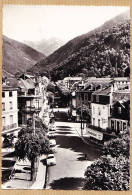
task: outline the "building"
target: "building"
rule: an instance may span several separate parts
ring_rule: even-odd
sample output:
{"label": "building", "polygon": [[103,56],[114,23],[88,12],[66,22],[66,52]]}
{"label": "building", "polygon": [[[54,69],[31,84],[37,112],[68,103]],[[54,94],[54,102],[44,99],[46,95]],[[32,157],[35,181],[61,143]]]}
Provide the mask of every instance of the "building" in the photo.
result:
{"label": "building", "polygon": [[38,115],[38,117],[42,109],[41,95],[39,93],[38,89],[33,85],[29,84],[26,80],[20,79],[18,83],[19,90],[18,93],[18,107],[19,111],[18,116],[18,121],[20,125],[25,124],[27,124],[28,119],[30,119],[32,118],[34,113]]}
{"label": "building", "polygon": [[122,131],[127,128],[130,124],[130,100],[125,101],[127,100],[121,99],[123,100],[120,100],[115,103],[114,104],[112,109],[111,116],[109,119],[109,129],[110,129],[115,132],[118,133]]}
{"label": "building", "polygon": [[120,90],[123,89],[130,89],[130,79],[127,77],[116,77],[118,78],[113,78],[114,84],[115,87]]}
{"label": "building", "polygon": [[81,80],[82,82],[82,77],[65,77],[63,80],[66,85],[68,89],[70,89],[74,88],[76,84],[78,84]]}
{"label": "building", "polygon": [[110,86],[111,82],[111,79],[109,78],[89,78],[89,80],[83,85],[85,86],[80,87],[79,86],[77,90],[76,91],[76,111],[79,107],[84,106],[86,106],[89,110],[89,118],[91,121],[91,109],[92,95],[95,91],[100,90],[106,87]]}
{"label": "building", "polygon": [[119,100],[124,100],[128,101],[130,98],[130,89],[119,89],[121,90],[117,90],[113,92],[113,103],[117,102]]}
{"label": "building", "polygon": [[35,82],[36,81],[35,76],[27,74],[23,73],[25,74],[22,74],[19,78],[23,79],[24,80],[30,79],[31,80]]}
{"label": "building", "polygon": [[[105,129],[105,130],[110,127],[111,129],[111,125],[109,123],[110,118],[112,113],[113,107],[115,102],[120,101],[129,101],[130,97],[130,83],[129,78],[115,78],[110,80],[112,81],[106,87],[102,89],[98,89],[94,92],[92,94],[91,113],[91,125],[100,128]],[[114,115],[112,116],[117,118],[117,116]],[[113,126],[112,124],[112,128],[113,130]],[[116,127],[115,125],[114,127]],[[122,119],[123,121],[123,118]]]}
{"label": "building", "polygon": [[111,115],[112,103],[112,90],[113,90],[112,86],[110,87],[108,87],[98,91],[95,91],[92,95],[91,112],[91,122],[92,126],[104,129],[108,128],[108,119]]}
{"label": "building", "polygon": [[8,134],[14,132],[12,131],[16,131],[19,130],[18,123],[18,113],[17,96],[17,90],[19,89],[9,86],[3,84],[2,87],[2,131],[2,135],[4,134]]}
{"label": "building", "polygon": [[6,83],[9,85],[11,85],[18,88],[18,97],[17,95],[18,107],[19,111],[18,112],[18,124],[21,125],[26,125],[28,120],[32,118],[34,113],[38,114],[37,115],[42,117],[42,94],[41,89],[40,91],[38,84],[36,87],[34,81],[28,78],[25,80],[24,80],[21,78],[17,79],[7,79]]}

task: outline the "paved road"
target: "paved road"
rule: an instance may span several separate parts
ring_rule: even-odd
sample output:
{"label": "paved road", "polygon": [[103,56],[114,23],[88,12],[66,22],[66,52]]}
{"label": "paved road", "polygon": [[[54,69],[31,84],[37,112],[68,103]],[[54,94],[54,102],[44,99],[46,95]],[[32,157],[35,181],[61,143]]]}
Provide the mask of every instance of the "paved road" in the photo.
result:
{"label": "paved road", "polygon": [[[80,127],[79,123],[58,122],[56,122],[56,123],[57,129],[56,134],[57,152],[55,155],[57,164],[54,166],[50,166],[48,169],[48,174],[47,189],[53,189],[58,190],[56,189],[67,190],[77,190],[82,188],[84,181],[84,173],[87,167],[95,160],[101,155],[101,151],[98,149],[96,149],[92,146],[83,142],[76,130],[78,129],[79,131]],[[87,160],[84,160],[84,154],[87,154]]]}

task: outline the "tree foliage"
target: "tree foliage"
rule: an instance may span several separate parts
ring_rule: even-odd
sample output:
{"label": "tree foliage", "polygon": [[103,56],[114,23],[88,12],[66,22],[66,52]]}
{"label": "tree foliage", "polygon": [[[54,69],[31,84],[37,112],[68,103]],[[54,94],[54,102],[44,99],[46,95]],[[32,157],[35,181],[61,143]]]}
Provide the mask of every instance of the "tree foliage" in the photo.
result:
{"label": "tree foliage", "polygon": [[27,127],[21,129],[18,135],[18,139],[15,145],[15,152],[18,159],[19,160],[23,160],[28,159],[31,163],[31,178],[32,180],[32,175],[34,167],[34,164],[38,156],[42,155],[43,154],[47,154],[49,151],[49,141],[47,137],[46,136],[47,127],[42,123],[41,119],[37,117],[35,123],[35,133],[34,135],[34,130],[32,127],[30,122]]}
{"label": "tree foliage", "polygon": [[[89,121],[90,117],[90,109],[85,105],[84,104],[81,108],[81,106],[77,108],[77,114],[81,116],[81,112],[82,112],[82,118],[87,121]],[[83,111],[81,111],[81,110],[82,110]]]}
{"label": "tree foliage", "polygon": [[129,190],[129,181],[130,177],[129,168],[130,168],[129,161],[129,131],[125,130],[122,135],[118,138],[110,140],[105,146],[103,150],[103,156],[92,164],[92,165],[88,167],[85,173],[86,178],[86,182],[83,189],[90,190]]}
{"label": "tree foliage", "polygon": [[76,52],[75,52],[69,56],[51,71],[52,79],[55,80],[62,79],[67,76],[76,76],[83,72],[84,75],[88,77],[103,77],[107,76],[112,77],[119,76],[117,77],[129,76],[130,58],[130,22],[131,21],[127,20],[120,23],[118,24],[113,27],[108,29],[104,29],[101,33],[97,31],[94,32],[89,35],[84,41],[80,42],[80,44],[78,48],[76,48]]}

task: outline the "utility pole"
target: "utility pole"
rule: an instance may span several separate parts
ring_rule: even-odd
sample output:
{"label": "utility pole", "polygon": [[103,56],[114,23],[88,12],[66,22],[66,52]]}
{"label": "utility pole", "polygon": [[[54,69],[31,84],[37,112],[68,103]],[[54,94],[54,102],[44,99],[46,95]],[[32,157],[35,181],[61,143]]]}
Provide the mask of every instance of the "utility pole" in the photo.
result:
{"label": "utility pole", "polygon": [[35,137],[35,113],[34,111],[32,120],[33,126],[33,134]]}
{"label": "utility pole", "polygon": [[82,93],[81,95],[81,136],[83,136],[83,122],[82,109]]}

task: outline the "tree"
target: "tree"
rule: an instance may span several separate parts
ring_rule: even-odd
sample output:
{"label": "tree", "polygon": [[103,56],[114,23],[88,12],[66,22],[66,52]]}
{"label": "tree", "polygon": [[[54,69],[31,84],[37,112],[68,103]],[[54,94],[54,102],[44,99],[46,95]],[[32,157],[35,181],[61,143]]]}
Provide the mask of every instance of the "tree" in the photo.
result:
{"label": "tree", "polygon": [[84,188],[84,189],[89,190],[129,190],[129,167],[129,159],[121,155],[120,157],[111,158],[111,157],[109,158],[105,156],[103,156],[97,161],[89,167],[87,169],[85,173],[86,179],[87,177],[86,182]]}
{"label": "tree", "polygon": [[47,127],[44,125],[39,117],[37,117],[35,124],[35,134],[34,136],[34,131],[31,125],[31,124],[32,123],[28,124],[27,128],[22,128],[19,133],[18,136],[18,140],[15,145],[15,152],[18,159],[19,160],[23,160],[28,159],[31,163],[31,181],[33,178],[34,167],[37,157],[38,157],[43,154],[47,154],[49,151],[49,141],[47,137],[46,136]]}
{"label": "tree", "polygon": [[126,69],[124,75],[124,77],[129,77],[130,79],[130,67],[129,67],[127,68]]}
{"label": "tree", "polygon": [[[81,106],[77,108],[77,114],[81,116],[81,112],[82,112],[82,118],[87,121],[90,121],[90,117],[91,119],[90,114],[90,109],[87,107],[89,106],[83,105],[81,109]],[[81,110],[82,110],[83,111],[81,111]]]}
{"label": "tree", "polygon": [[129,131],[125,130],[122,135],[118,138],[110,140],[105,146],[103,150],[103,156],[92,164],[92,165],[88,167],[85,173],[86,178],[86,182],[84,186],[84,189],[91,190],[129,190],[129,179],[130,175],[129,170],[130,167],[129,162]]}
{"label": "tree", "polygon": [[126,157],[127,158],[129,158],[129,151],[130,153],[129,149],[130,150],[129,146],[130,142],[129,138],[130,134],[129,136],[129,130],[125,130],[121,133],[123,134],[118,137],[119,138],[114,139],[114,138],[111,140],[107,142],[107,143],[103,149],[103,154],[106,155],[111,155],[113,158],[116,157],[120,156],[120,154]]}

